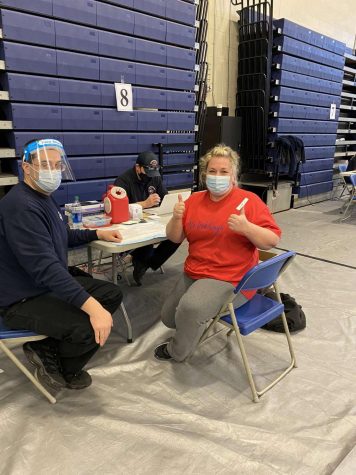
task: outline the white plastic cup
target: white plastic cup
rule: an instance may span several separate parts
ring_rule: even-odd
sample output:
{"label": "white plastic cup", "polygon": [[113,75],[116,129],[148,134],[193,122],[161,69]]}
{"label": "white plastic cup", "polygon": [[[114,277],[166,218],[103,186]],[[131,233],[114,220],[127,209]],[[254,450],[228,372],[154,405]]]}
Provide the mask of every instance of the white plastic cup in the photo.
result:
{"label": "white plastic cup", "polygon": [[143,210],[141,205],[134,203],[136,204],[129,204],[129,210],[130,218],[133,220],[139,220],[143,218]]}

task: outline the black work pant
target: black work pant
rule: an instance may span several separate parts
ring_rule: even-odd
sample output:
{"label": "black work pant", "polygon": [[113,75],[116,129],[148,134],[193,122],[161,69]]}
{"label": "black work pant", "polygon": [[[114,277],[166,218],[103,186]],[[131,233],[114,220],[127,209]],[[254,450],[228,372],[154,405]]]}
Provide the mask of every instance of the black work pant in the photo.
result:
{"label": "black work pant", "polygon": [[[74,374],[80,371],[99,348],[95,340],[94,332],[88,314],[77,307],[58,298],[52,293],[47,293],[17,303],[6,309],[3,316],[5,324],[12,329],[30,330],[50,337],[50,343],[56,346],[64,374]],[[122,293],[116,285],[108,282],[92,278],[88,275],[74,277],[90,295],[100,302],[104,308],[112,314],[116,311],[122,300]]]}
{"label": "black work pant", "polygon": [[138,248],[131,252],[132,257],[142,262],[154,270],[156,270],[162,266],[174,253],[180,245],[169,240],[165,240],[160,243],[155,249],[153,245],[150,245]]}

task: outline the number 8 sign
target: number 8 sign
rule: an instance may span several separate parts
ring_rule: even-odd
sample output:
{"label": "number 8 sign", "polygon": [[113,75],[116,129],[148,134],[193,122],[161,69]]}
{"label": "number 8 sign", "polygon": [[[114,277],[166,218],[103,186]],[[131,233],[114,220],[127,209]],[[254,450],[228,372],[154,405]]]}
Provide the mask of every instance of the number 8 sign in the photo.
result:
{"label": "number 8 sign", "polygon": [[115,83],[115,89],[117,106],[117,110],[120,111],[132,111],[133,109],[132,89],[132,85],[131,84],[119,83]]}

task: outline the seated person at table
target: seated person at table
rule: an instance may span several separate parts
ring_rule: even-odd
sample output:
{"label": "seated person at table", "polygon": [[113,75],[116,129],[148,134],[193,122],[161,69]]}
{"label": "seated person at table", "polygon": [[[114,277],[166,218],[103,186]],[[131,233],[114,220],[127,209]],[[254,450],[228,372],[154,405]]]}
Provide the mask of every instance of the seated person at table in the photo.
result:
{"label": "seated person at table", "polygon": [[[155,357],[162,360],[174,360],[180,362],[186,359],[195,349],[208,321],[215,316],[221,307],[233,294],[233,290],[247,271],[257,264],[259,256],[258,249],[268,250],[277,245],[281,232],[267,207],[256,194],[237,188],[238,156],[231,148],[222,144],[212,148],[200,161],[200,181],[208,190],[195,193],[184,202],[180,200],[175,206],[172,217],[167,226],[167,236],[174,242],[180,243],[186,238],[189,244],[188,256],[185,262],[184,271],[162,308],[162,321],[166,326],[175,330],[173,337],[166,343],[159,345],[155,350]],[[235,307],[241,306],[254,295],[250,291],[235,300]],[[240,211],[236,209],[246,197],[248,201]]]}
{"label": "seated person at table", "polygon": [[88,274],[76,268],[68,269],[67,262],[68,246],[82,245],[98,239],[121,242],[121,235],[116,231],[70,230],[65,224],[60,209],[51,195],[60,185],[62,179],[74,179],[62,145],[59,141],[50,139],[32,141],[25,145],[22,164],[24,180],[12,188],[0,201],[0,310],[5,324],[11,329],[23,329],[46,335],[46,339],[25,343],[23,348],[26,356],[35,369],[38,380],[49,388],[56,391],[62,388],[81,389],[91,385],[91,377],[83,368],[100,346],[104,346],[112,327],[112,316],[122,301],[122,293],[114,284],[94,279]]}
{"label": "seated person at table", "polygon": [[[159,205],[163,198],[167,193],[160,174],[157,156],[153,152],[148,151],[139,153],[135,166],[116,178],[114,185],[125,188],[130,204],[136,203],[142,206],[143,209],[151,208]],[[133,263],[133,278],[138,286],[142,285],[141,281],[148,268],[155,270],[159,268],[170,258],[180,245],[169,240],[164,240],[155,249],[152,244],[136,249],[131,252]]]}

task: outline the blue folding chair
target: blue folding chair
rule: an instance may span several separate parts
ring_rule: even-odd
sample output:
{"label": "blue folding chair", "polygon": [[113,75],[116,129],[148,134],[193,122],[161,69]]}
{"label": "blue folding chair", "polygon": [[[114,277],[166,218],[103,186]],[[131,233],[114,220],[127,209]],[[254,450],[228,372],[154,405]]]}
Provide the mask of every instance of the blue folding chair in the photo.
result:
{"label": "blue folding chair", "polygon": [[[208,333],[218,322],[229,328],[228,337],[231,333],[235,332],[246,372],[251,389],[254,402],[258,402],[261,396],[275,385],[295,367],[297,366],[286,318],[284,311],[284,306],[281,300],[276,280],[291,262],[295,256],[295,252],[289,251],[280,255],[270,258],[258,264],[247,272],[234,291],[233,298],[226,302],[207,328],[201,338],[200,344],[212,336],[207,337]],[[281,316],[288,344],[291,360],[289,365],[282,373],[263,389],[257,390],[250,367],[242,338],[258,329],[278,316]],[[235,309],[233,301],[242,291],[263,289],[271,286],[274,288],[278,301],[273,300],[257,292],[253,298],[243,305]],[[269,253],[260,250],[260,258],[263,259],[267,257]]]}
{"label": "blue folding chair", "polygon": [[46,336],[40,335],[30,331],[24,330],[12,330],[7,327],[4,323],[2,318],[0,315],[0,348],[5,354],[27,377],[34,385],[53,405],[57,401],[33,375],[20,361],[7,345],[10,342],[14,343],[21,344],[27,341],[33,340],[37,340],[46,338]]}
{"label": "blue folding chair", "polygon": [[[356,202],[356,171],[350,175],[346,177],[343,177],[350,183],[351,187],[349,190],[350,195],[348,201],[345,202],[342,207],[340,211],[343,215],[340,219],[341,222],[351,216],[351,214],[347,215],[347,213],[351,205],[351,204]],[[345,182],[345,186],[347,186],[347,182]]]}

